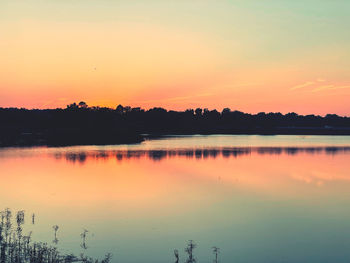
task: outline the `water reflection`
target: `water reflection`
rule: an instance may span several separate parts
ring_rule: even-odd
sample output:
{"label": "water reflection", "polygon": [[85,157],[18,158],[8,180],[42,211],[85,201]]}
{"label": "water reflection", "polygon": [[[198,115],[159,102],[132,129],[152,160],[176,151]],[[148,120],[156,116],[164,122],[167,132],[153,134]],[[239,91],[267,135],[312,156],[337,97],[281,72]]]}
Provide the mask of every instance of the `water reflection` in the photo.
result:
{"label": "water reflection", "polygon": [[259,155],[280,155],[284,154],[289,155],[297,155],[302,153],[311,154],[324,154],[328,155],[345,154],[350,154],[350,147],[234,147],[232,148],[219,148],[195,149],[147,150],[102,150],[57,152],[53,154],[54,158],[58,160],[64,159],[69,162],[75,163],[77,162],[83,164],[88,160],[99,159],[106,159],[115,158],[119,161],[127,159],[132,159],[147,158],[154,161],[161,161],[168,158],[174,158],[183,157],[193,159],[205,159],[209,158],[214,159],[218,157],[229,158],[234,158],[255,153]]}
{"label": "water reflection", "polygon": [[52,243],[54,236],[53,223],[60,227],[57,232],[58,246],[69,253],[79,254],[85,252],[94,257],[103,257],[106,251],[111,252],[116,262],[133,263],[162,263],[177,258],[174,249],[178,248],[179,262],[183,262],[187,256],[182,248],[185,240],[194,239],[198,245],[194,253],[199,262],[206,262],[214,256],[211,249],[214,245],[220,248],[220,262],[244,262],[259,263],[282,262],[288,263],[301,262],[330,263],[350,261],[350,209],[350,162],[350,141],[344,138],[337,144],[331,145],[333,136],[328,144],[310,144],[304,145],[281,142],[277,145],[267,142],[271,138],[259,137],[263,142],[247,146],[228,143],[228,137],[216,137],[210,141],[201,137],[193,137],[191,143],[168,141],[152,141],[136,146],[85,146],[54,148],[10,149],[0,150],[0,170],[2,181],[0,195],[0,206],[35,212],[29,230],[33,230],[33,239]]}

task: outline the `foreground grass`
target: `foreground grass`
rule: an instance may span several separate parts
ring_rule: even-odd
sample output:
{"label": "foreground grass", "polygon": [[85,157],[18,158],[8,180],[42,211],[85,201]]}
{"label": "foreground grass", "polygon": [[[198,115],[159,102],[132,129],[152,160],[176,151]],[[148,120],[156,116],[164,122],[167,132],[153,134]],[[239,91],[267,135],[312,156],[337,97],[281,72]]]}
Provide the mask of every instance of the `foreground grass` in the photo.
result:
{"label": "foreground grass", "polygon": [[[0,263],[69,263],[73,262],[96,263],[109,263],[111,259],[111,255],[107,254],[104,259],[100,260],[94,259],[81,254],[78,256],[71,254],[61,254],[56,247],[51,246],[46,243],[32,241],[31,232],[26,235],[23,234],[24,215],[24,211],[18,211],[13,217],[12,211],[8,208],[0,212],[1,221],[0,224]],[[55,241],[56,239],[56,233],[58,229],[58,226],[54,226],[55,234]],[[33,214],[32,219],[32,223],[34,224],[35,217]]]}
{"label": "foreground grass", "polygon": [[[107,254],[104,258],[100,260],[89,257],[83,254],[83,253],[78,256],[71,254],[61,254],[57,248],[42,242],[34,242],[31,237],[32,233],[30,231],[27,235],[23,234],[23,228],[25,215],[24,211],[18,211],[14,216],[10,209],[7,208],[0,212],[1,221],[0,224],[0,263],[70,263],[74,262],[93,263],[110,263],[111,259],[111,254]],[[197,245],[190,239],[185,249],[186,257],[185,263],[193,263],[197,262],[193,252]],[[86,249],[86,235],[88,231],[84,229],[83,233],[81,234],[82,242],[81,247]],[[219,248],[213,246],[214,263],[218,263]],[[58,244],[57,233],[59,226],[53,225],[54,237],[53,243]],[[175,263],[179,263],[179,252],[176,248],[174,251]],[[32,224],[35,224],[35,216],[33,213],[32,218]]]}

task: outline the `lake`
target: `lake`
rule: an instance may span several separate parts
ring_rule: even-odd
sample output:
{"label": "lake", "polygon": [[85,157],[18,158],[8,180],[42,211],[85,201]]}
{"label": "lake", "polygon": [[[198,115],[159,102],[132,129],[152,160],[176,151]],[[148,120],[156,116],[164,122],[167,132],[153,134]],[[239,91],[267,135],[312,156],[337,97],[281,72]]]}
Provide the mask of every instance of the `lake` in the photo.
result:
{"label": "lake", "polygon": [[[26,211],[26,231],[33,231],[34,240],[52,243],[54,236],[52,225],[58,225],[58,246],[63,252],[83,253],[100,258],[107,252],[113,253],[113,262],[146,263],[174,262],[173,249],[179,249],[181,263],[185,260],[184,248],[188,240],[194,240],[198,247],[193,251],[198,262],[213,262],[212,246],[220,247],[219,262],[248,262],[253,263],[294,262],[348,262],[350,258],[350,136],[261,136],[219,135],[199,136],[170,136],[133,145],[105,146],[82,146],[51,148],[44,147],[24,148],[0,148],[0,170],[1,176],[0,207]],[[87,228],[87,249],[82,249],[80,233]],[[35,225],[31,224],[31,213],[35,213]]]}

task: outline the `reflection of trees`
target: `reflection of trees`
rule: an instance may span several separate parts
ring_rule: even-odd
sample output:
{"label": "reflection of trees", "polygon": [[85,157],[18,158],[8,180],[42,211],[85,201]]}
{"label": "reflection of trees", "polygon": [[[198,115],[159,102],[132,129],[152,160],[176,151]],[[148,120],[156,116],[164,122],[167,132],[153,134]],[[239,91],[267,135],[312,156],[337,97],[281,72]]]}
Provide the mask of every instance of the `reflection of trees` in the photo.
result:
{"label": "reflection of trees", "polygon": [[157,150],[150,150],[152,151],[148,151],[148,156],[149,158],[157,161],[157,160],[161,160],[167,157],[167,151]]}
{"label": "reflection of trees", "polygon": [[186,158],[200,160],[210,158],[214,159],[218,157],[229,158],[236,158],[254,153],[261,155],[280,155],[285,154],[294,156],[301,153],[310,154],[329,154],[333,155],[341,153],[350,153],[350,147],[231,147],[233,148],[226,147],[224,148],[206,148],[202,149],[198,148],[192,149],[182,149],[160,150],[113,150],[89,151],[58,153],[52,155],[58,160],[63,158],[69,162],[75,163],[77,162],[83,164],[89,159],[93,159],[97,160],[114,158],[119,161],[126,159],[132,159],[147,158],[156,161],[161,161],[167,158]]}
{"label": "reflection of trees", "polygon": [[277,154],[277,155],[281,154],[283,150],[282,148],[277,148],[267,147],[265,148],[258,148],[257,150],[258,154],[262,154],[260,155],[267,154]]}

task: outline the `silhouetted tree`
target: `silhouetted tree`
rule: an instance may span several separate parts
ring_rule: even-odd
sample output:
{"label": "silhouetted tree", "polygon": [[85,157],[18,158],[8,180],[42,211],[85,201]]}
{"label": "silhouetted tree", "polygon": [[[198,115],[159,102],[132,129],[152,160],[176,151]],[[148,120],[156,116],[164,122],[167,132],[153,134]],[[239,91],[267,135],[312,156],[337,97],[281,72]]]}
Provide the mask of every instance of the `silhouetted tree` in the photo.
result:
{"label": "silhouetted tree", "polygon": [[67,105],[67,109],[77,109],[78,107],[78,106],[74,101],[74,103]]}
{"label": "silhouetted tree", "polygon": [[197,108],[195,111],[196,116],[198,117],[202,116],[202,114],[203,110],[201,108]]}
{"label": "silhouetted tree", "polygon": [[85,109],[89,107],[88,106],[84,101],[80,101],[82,102],[79,102],[78,107],[81,108]]}
{"label": "silhouetted tree", "polygon": [[116,108],[116,112],[120,114],[122,114],[124,110],[124,107],[123,106],[119,104]]}
{"label": "silhouetted tree", "polygon": [[224,108],[222,111],[222,115],[227,114],[229,114],[231,112],[230,108]]}
{"label": "silhouetted tree", "polygon": [[130,106],[127,106],[123,107],[123,112],[126,113],[130,112],[131,111],[131,107]]}
{"label": "silhouetted tree", "polygon": [[188,109],[184,112],[191,115],[194,115],[194,110],[192,109]]}

